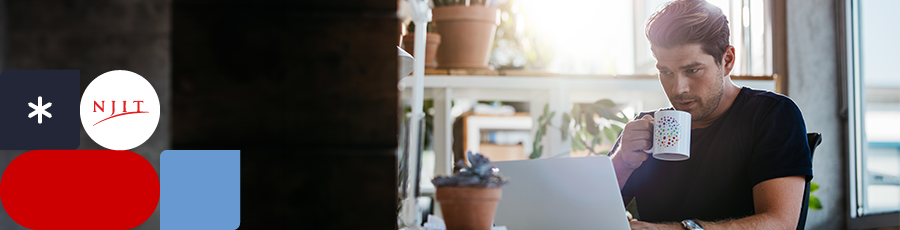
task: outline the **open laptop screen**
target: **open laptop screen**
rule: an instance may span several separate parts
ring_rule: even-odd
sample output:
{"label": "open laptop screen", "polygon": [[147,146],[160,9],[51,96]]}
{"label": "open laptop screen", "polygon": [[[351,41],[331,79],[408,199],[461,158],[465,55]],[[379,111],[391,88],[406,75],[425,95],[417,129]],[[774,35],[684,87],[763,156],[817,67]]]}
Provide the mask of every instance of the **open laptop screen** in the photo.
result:
{"label": "open laptop screen", "polygon": [[542,229],[629,229],[624,207],[612,164],[608,156],[593,156],[591,157],[564,158],[495,162],[501,173],[510,178],[510,182],[502,188],[503,195],[494,221],[497,226],[505,226],[513,230]]}

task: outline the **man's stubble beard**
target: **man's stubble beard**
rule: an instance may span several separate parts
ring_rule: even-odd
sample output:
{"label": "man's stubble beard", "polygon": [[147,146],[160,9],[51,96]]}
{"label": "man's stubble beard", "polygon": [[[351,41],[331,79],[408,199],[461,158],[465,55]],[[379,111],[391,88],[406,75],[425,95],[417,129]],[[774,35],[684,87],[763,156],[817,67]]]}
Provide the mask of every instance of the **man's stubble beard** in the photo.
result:
{"label": "man's stubble beard", "polygon": [[[692,100],[701,99],[696,101],[702,103],[697,108],[690,110],[680,110],[688,112],[692,114],[692,121],[698,121],[706,118],[712,114],[716,109],[721,99],[724,94],[724,87],[723,70],[720,68],[717,75],[719,75],[715,84],[715,86],[719,89],[711,91],[708,95],[699,95],[695,96],[691,95],[677,95],[674,97],[670,98],[670,101],[681,101],[687,99],[694,99]],[[699,112],[695,117],[693,112]]]}
{"label": "man's stubble beard", "polygon": [[718,72],[718,77],[715,86],[719,88],[703,98],[703,101],[708,102],[700,109],[703,109],[701,115],[692,119],[692,121],[698,121],[706,118],[710,116],[717,108],[724,94],[724,79],[723,70],[720,68]]}

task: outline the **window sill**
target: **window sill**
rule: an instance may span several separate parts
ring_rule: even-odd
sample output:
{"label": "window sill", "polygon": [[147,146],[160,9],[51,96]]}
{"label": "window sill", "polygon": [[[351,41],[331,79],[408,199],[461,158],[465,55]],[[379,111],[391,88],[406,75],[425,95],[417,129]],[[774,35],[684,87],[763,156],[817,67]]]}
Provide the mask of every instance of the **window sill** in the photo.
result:
{"label": "window sill", "polygon": [[889,212],[891,213],[886,213],[869,215],[860,217],[852,218],[848,219],[848,229],[869,229],[889,227],[896,227],[900,226],[900,212]]}

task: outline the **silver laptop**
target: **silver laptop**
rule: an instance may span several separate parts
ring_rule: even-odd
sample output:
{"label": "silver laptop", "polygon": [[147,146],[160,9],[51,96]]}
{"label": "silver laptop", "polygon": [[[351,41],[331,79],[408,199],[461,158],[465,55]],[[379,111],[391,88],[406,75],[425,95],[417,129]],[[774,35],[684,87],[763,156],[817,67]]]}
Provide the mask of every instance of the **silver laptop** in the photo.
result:
{"label": "silver laptop", "polygon": [[511,230],[546,229],[599,229],[626,230],[630,229],[613,167],[609,157],[603,156],[546,159],[494,162],[502,174],[510,178],[510,182],[504,186],[495,219],[495,226],[505,226]]}

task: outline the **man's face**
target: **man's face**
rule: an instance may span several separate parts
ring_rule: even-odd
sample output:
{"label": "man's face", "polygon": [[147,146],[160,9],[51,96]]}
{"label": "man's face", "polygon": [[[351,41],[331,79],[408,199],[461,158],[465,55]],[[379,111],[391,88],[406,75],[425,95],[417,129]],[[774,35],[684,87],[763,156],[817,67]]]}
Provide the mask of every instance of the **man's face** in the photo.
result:
{"label": "man's face", "polygon": [[712,56],[703,52],[700,44],[688,44],[670,48],[653,47],[652,49],[657,62],[656,66],[659,71],[659,79],[670,101],[676,110],[690,112],[693,122],[705,119],[715,110],[721,99],[724,91],[724,76],[723,65],[717,64]]}

